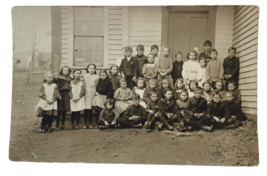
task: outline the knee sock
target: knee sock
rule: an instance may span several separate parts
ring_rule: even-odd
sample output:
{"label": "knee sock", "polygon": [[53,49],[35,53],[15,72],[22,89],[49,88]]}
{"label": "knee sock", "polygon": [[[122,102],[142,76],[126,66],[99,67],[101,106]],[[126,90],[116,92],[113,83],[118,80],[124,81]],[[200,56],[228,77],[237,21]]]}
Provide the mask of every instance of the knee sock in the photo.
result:
{"label": "knee sock", "polygon": [[62,114],[61,124],[64,125],[66,117],[66,111],[63,111]]}
{"label": "knee sock", "polygon": [[79,125],[80,117],[80,111],[76,112],[76,124]]}
{"label": "knee sock", "polygon": [[72,112],[71,117],[71,124],[73,125],[75,120],[76,112]]}
{"label": "knee sock", "polygon": [[48,127],[51,127],[52,125],[53,120],[53,116],[49,116],[47,117],[48,119]]}

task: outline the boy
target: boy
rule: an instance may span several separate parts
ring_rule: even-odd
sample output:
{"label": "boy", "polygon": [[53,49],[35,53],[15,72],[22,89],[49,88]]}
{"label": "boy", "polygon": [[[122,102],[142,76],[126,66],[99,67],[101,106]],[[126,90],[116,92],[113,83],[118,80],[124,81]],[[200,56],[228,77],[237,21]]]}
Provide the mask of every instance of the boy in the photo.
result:
{"label": "boy", "polygon": [[126,57],[125,52],[125,47],[122,47],[121,52],[122,56],[121,57],[117,59],[116,64],[118,67],[122,64],[121,63],[122,59]]}
{"label": "boy", "polygon": [[173,82],[175,83],[178,78],[182,78],[182,73],[183,63],[183,59],[182,61],[183,56],[181,52],[177,52],[175,55],[176,60],[173,63],[173,69],[172,74]]}
{"label": "boy", "polygon": [[217,56],[218,54],[216,50],[214,49],[212,49],[210,54],[211,58],[211,59],[206,68],[205,72],[206,76],[206,80],[210,82],[211,82],[212,88],[215,89],[215,85],[217,80],[219,79],[222,80],[223,78],[224,69],[223,68],[222,62],[217,60]]}
{"label": "boy", "polygon": [[150,132],[153,127],[157,117],[158,113],[159,103],[158,98],[158,94],[156,93],[151,93],[151,98],[148,102],[146,106],[146,112],[148,113],[147,120],[145,124],[146,131]]}
{"label": "boy", "polygon": [[241,107],[241,95],[240,90],[236,89],[236,83],[233,81],[229,81],[228,84],[228,90],[233,93],[232,95],[234,100],[237,104],[238,105]]}
{"label": "boy", "polygon": [[228,50],[228,57],[225,58],[223,64],[224,72],[224,76],[226,80],[226,86],[225,84],[227,91],[228,89],[228,85],[229,81],[234,81],[237,85],[236,89],[237,88],[238,90],[238,86],[239,70],[239,58],[238,58],[235,56],[236,52],[236,48],[232,47],[231,46]]}
{"label": "boy", "polygon": [[126,57],[123,59],[122,59],[120,67],[120,72],[121,72],[123,77],[125,77],[128,87],[132,90],[135,84],[135,81],[137,76],[138,70],[137,71],[138,65],[137,67],[137,62],[136,58],[132,57],[132,52],[133,52],[131,47],[130,46],[126,46],[128,47],[125,47],[125,51]]}
{"label": "boy", "polygon": [[210,123],[216,128],[234,128],[238,127],[238,124],[234,123],[236,121],[232,118],[231,118],[229,110],[226,108],[225,103],[222,103],[221,100],[219,93],[217,91],[213,93],[211,102],[208,104],[207,111],[207,118],[209,118]]}
{"label": "boy", "polygon": [[155,56],[154,63],[156,65],[158,61],[159,57],[158,55],[159,47],[156,45],[152,45],[151,47],[151,51],[154,55]]}
{"label": "boy", "polygon": [[172,60],[169,56],[170,49],[166,47],[164,48],[163,49],[163,56],[159,58],[157,63],[156,66],[158,73],[157,79],[159,87],[161,87],[161,81],[164,79],[168,79],[170,83],[170,88],[173,89],[174,89],[173,80],[171,74],[173,69],[173,65]]}
{"label": "boy", "polygon": [[188,102],[189,106],[189,109],[187,110],[187,114],[190,114],[190,117],[187,117],[185,121],[185,124],[188,126],[192,126],[194,130],[195,129],[197,130],[201,129],[205,130],[210,131],[212,130],[213,126],[209,127],[204,125],[208,120],[208,119],[206,115],[207,106],[207,102],[205,98],[202,97],[203,91],[201,88],[195,88],[194,91],[194,97],[189,98]]}
{"label": "boy", "polygon": [[206,63],[210,61],[211,57],[210,56],[210,52],[212,45],[211,41],[207,40],[204,42],[203,48],[204,46],[204,51],[205,52],[201,53],[200,52],[199,59],[204,58]]}
{"label": "boy", "polygon": [[226,99],[225,105],[228,110],[229,110],[231,117],[232,118],[236,120],[239,124],[240,125],[246,124],[239,121],[243,121],[247,120],[247,119],[246,115],[242,112],[240,105],[239,106],[233,98],[233,92],[227,92],[225,93]]}
{"label": "boy", "polygon": [[133,57],[137,60],[138,69],[137,67],[138,74],[137,72],[137,78],[139,77],[143,77],[142,72],[143,66],[146,62],[147,64],[147,57],[143,54],[144,50],[144,46],[140,44],[141,45],[139,45],[136,47],[137,55]]}
{"label": "boy", "polygon": [[165,98],[162,100],[161,100],[159,104],[158,117],[161,122],[163,122],[158,125],[158,130],[162,130],[163,126],[167,127],[168,130],[172,131],[173,129],[174,128],[170,125],[169,124],[174,122],[177,121],[178,118],[176,114],[173,113],[174,108],[176,104],[176,102],[172,97],[172,91],[170,88],[166,88],[168,89],[165,89],[164,94]]}
{"label": "boy", "polygon": [[123,127],[134,128],[142,128],[142,124],[145,120],[146,122],[146,112],[144,108],[139,104],[140,102],[140,97],[139,95],[135,93],[133,96],[133,105],[129,106],[123,115],[123,117],[122,117],[117,120],[118,124]]}

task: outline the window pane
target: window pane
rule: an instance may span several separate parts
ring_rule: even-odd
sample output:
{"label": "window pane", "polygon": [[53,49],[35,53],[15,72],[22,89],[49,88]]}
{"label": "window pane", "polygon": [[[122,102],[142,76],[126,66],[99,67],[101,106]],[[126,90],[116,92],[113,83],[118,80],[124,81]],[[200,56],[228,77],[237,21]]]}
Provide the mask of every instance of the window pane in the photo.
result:
{"label": "window pane", "polygon": [[85,37],[85,50],[94,50],[94,37]]}
{"label": "window pane", "polygon": [[84,66],[84,59],[85,61],[84,57],[85,59],[84,54],[84,50],[77,50],[79,51],[74,51],[74,58],[75,56],[74,61],[74,66],[82,66],[80,65]]}
{"label": "window pane", "polygon": [[96,66],[101,66],[102,68],[103,64],[103,51],[94,51],[94,58]]}
{"label": "window pane", "polygon": [[94,37],[94,50],[101,50],[102,51],[104,46],[103,45],[103,37]]}
{"label": "window pane", "polygon": [[74,46],[75,50],[84,50],[85,46],[84,47],[85,40],[84,42],[84,37],[75,37],[75,48]]}
{"label": "window pane", "polygon": [[90,63],[94,63],[94,58],[93,54],[94,56],[94,51],[85,51],[85,63],[89,64]]}

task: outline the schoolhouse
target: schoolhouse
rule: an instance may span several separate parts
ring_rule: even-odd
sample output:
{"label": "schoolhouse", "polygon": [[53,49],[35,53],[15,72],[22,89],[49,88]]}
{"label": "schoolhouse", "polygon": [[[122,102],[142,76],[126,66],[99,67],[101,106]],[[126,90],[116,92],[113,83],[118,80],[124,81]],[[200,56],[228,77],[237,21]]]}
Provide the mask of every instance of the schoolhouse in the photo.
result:
{"label": "schoolhouse", "polygon": [[184,55],[183,59],[186,61],[187,52],[197,46],[201,52],[203,49],[203,42],[209,39],[212,43],[212,47],[218,51],[218,59],[222,60],[227,56],[229,47],[234,46],[237,50],[237,55],[240,59],[240,67],[239,86],[242,96],[242,111],[256,120],[257,112],[257,50],[259,8],[256,6],[157,6],[101,7],[84,6],[66,7],[58,7],[51,7],[52,23],[52,55],[56,54],[61,57],[61,64],[67,65],[73,68],[85,68],[88,63],[95,63],[98,69],[108,69],[110,65],[115,63],[117,58],[121,57],[121,50],[123,46],[132,46],[134,56],[136,53],[135,48],[138,44],[142,44],[146,47],[144,54],[149,54],[151,45],[165,46],[169,46],[171,51],[171,56],[173,59],[176,52],[181,51]]}

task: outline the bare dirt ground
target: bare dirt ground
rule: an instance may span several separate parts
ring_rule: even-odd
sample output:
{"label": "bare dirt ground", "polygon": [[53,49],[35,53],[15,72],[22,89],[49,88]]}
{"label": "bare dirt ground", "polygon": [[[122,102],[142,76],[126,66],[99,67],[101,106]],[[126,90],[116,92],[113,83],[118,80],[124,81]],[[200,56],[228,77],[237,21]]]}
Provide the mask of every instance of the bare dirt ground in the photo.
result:
{"label": "bare dirt ground", "polygon": [[[252,121],[247,121],[247,125],[240,128],[224,130],[215,130],[211,133],[202,131],[197,131],[191,133],[194,135],[187,137],[180,137],[155,130],[150,133],[145,132],[144,129],[119,129],[97,130],[99,129],[54,131],[51,133],[46,133],[42,134],[38,132],[41,119],[34,116],[34,108],[38,101],[38,91],[42,82],[42,75],[35,75],[31,77],[29,86],[26,84],[27,74],[19,73],[14,73],[13,77],[11,130],[10,135],[10,143],[9,156],[10,160],[15,161],[48,162],[74,162],[97,163],[117,163],[140,164],[161,164],[182,165],[247,166],[253,166],[258,165],[259,161],[258,145],[257,124]],[[67,118],[66,127],[70,126],[69,118]],[[81,117],[80,128],[83,122]]]}

